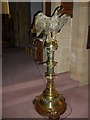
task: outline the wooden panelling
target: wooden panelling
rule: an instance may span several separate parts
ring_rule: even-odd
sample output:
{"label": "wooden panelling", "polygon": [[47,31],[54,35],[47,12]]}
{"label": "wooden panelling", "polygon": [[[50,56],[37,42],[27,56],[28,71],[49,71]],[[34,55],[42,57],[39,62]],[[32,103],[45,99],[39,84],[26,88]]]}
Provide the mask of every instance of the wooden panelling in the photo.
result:
{"label": "wooden panelling", "polygon": [[62,4],[64,8],[64,13],[65,13],[72,17],[73,15],[73,2],[61,2],[61,6]]}
{"label": "wooden panelling", "polygon": [[35,40],[35,45],[37,48],[35,54],[36,54],[35,57],[36,61],[37,61],[42,63],[43,61],[43,41],[41,41],[38,39]]}
{"label": "wooden panelling", "polygon": [[48,16],[52,15],[51,14],[51,2],[46,2],[45,5],[45,14]]}

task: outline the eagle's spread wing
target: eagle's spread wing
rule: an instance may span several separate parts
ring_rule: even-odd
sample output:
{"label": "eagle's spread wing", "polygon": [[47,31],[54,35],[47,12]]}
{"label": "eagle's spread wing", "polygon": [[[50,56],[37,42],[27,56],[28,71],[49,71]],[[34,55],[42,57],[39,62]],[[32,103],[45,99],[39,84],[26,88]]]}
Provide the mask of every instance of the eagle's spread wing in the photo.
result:
{"label": "eagle's spread wing", "polygon": [[59,32],[61,30],[64,25],[67,21],[68,19],[68,15],[64,14],[59,18]]}
{"label": "eagle's spread wing", "polygon": [[48,18],[48,17],[41,12],[40,14],[39,12],[35,18],[35,23],[36,33],[38,37],[42,32],[43,32],[46,27],[46,22]]}

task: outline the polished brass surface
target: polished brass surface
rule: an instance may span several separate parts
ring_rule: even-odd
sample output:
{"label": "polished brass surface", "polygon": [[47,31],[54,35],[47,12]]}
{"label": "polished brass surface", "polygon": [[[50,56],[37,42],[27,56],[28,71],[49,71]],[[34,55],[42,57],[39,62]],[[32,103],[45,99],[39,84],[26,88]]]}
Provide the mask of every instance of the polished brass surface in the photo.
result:
{"label": "polished brass surface", "polygon": [[[46,30],[46,37],[45,41],[44,46],[47,52],[47,59],[46,63],[47,67],[47,72],[46,70],[45,76],[47,79],[46,89],[38,96],[36,96],[36,97],[33,101],[34,105],[35,103],[35,108],[38,113],[43,116],[45,116],[51,119],[59,119],[61,114],[63,114],[64,113],[66,109],[66,105],[64,97],[63,98],[62,94],[57,93],[59,92],[55,89],[54,80],[56,75],[54,71],[54,67],[56,66],[57,62],[54,61],[54,54],[56,49],[57,51],[58,46],[56,38],[56,33],[58,33],[54,31],[56,31],[56,27],[59,27],[55,25],[56,24],[55,23],[49,21],[49,22],[51,26],[52,28],[49,28],[49,26],[46,27],[44,31]],[[45,21],[40,21],[40,17],[43,17],[45,18],[45,14],[44,16],[41,16],[41,13],[40,16],[36,16],[36,22],[35,27],[37,28],[38,26],[38,34],[42,33],[41,32],[41,27],[37,25],[37,21],[39,18],[39,22],[43,22]],[[61,28],[66,22],[66,18],[61,21],[65,21],[59,24],[61,24]],[[57,19],[58,15],[54,10],[54,14],[57,15],[53,17],[56,17]],[[60,10],[62,8],[56,7],[59,8],[59,12]],[[54,27],[52,27],[52,26],[54,25]],[[58,10],[58,9],[54,9],[57,10]],[[41,20],[43,20],[42,18]],[[46,24],[48,24],[47,22]],[[40,28],[40,32],[39,30]]]}
{"label": "polished brass surface", "polygon": [[46,88],[41,95],[37,96],[34,100],[33,103],[35,104],[35,108],[36,110],[40,115],[47,116],[50,118],[54,119],[59,118],[61,114],[63,114],[66,109],[66,105],[64,97],[60,94],[58,92],[55,88],[54,84],[54,80],[55,76],[54,67],[56,64],[56,62],[54,62],[54,52],[55,52],[52,48],[56,46],[56,45],[51,43],[48,45],[51,45],[47,47],[48,43],[47,44],[46,46],[45,46],[47,50],[47,63],[46,61],[47,67],[47,71],[45,75],[47,79],[47,83]]}

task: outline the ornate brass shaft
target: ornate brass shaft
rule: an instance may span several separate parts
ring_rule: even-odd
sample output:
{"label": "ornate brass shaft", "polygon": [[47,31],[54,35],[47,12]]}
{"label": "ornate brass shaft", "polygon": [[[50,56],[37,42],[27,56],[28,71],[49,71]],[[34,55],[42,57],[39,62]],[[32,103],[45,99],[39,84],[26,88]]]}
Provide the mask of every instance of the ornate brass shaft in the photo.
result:
{"label": "ornate brass shaft", "polygon": [[54,55],[55,51],[57,48],[58,47],[56,39],[56,35],[61,29],[67,21],[68,20],[68,16],[66,14],[62,14],[63,7],[62,6],[58,6],[54,11],[51,17],[48,17],[42,12],[37,13],[35,17],[35,25],[34,23],[36,30],[37,36],[41,34],[43,31],[43,37],[45,42],[44,47],[46,48],[47,52],[47,63],[46,61],[47,67],[47,73],[46,71],[45,75],[47,79],[47,83],[46,88],[42,93],[42,94],[36,97],[33,102],[35,104],[35,108],[37,112],[41,115],[46,116],[52,119],[57,119],[61,116],[60,115],[64,113],[66,109],[66,105],[64,97],[60,94],[58,92],[55,88],[54,85],[54,80],[55,76],[54,67],[55,67],[57,62],[54,61]]}
{"label": "ornate brass shaft", "polygon": [[55,75],[54,68],[56,64],[56,62],[54,60],[54,53],[57,48],[57,43],[56,41],[52,41],[48,43],[48,42],[45,43],[45,47],[47,50],[47,63],[46,61],[47,67],[47,73],[46,71],[45,75],[47,79],[47,83],[46,88],[41,95],[37,96],[34,100],[33,103],[35,104],[35,108],[37,112],[41,115],[46,116],[52,119],[56,119],[60,117],[61,113],[62,115],[66,109],[66,105],[65,100],[62,95],[58,93],[54,86],[54,81]]}

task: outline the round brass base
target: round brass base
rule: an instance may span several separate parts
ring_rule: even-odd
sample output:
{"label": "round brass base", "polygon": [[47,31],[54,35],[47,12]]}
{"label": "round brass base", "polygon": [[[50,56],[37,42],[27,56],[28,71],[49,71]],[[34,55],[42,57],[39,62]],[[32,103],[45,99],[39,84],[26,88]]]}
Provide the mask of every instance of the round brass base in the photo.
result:
{"label": "round brass base", "polygon": [[41,95],[36,97],[33,101],[34,105],[35,103],[35,108],[36,110],[40,115],[48,117],[50,119],[55,119],[55,120],[60,118],[60,115],[64,113],[66,109],[66,105],[65,100],[63,96],[59,94],[58,96],[54,98],[49,98],[51,97],[47,98],[49,97],[45,98],[42,93]]}

